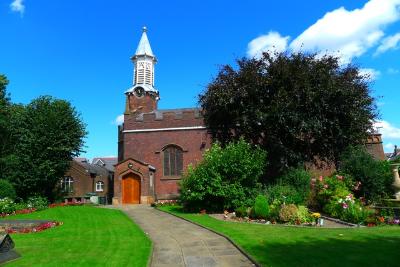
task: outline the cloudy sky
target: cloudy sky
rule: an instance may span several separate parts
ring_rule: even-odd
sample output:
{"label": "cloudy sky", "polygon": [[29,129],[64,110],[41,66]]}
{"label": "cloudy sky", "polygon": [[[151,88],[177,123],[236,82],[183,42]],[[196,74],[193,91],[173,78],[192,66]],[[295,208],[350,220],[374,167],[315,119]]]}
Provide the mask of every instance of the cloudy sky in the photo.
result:
{"label": "cloudy sky", "polygon": [[307,51],[329,53],[340,56],[342,64],[354,63],[371,76],[371,87],[381,114],[376,126],[383,135],[385,150],[390,152],[395,144],[400,144],[400,0],[308,1],[179,1],[85,0],[60,0],[56,1],[36,0],[1,0],[0,5],[0,73],[6,74],[10,81],[8,89],[14,102],[27,103],[37,96],[47,94],[70,100],[81,113],[88,126],[87,157],[117,155],[117,121],[124,108],[124,92],[132,83],[132,64],[129,59],[135,51],[143,25],[148,27],[148,35],[154,52],[159,60],[156,69],[156,86],[161,95],[160,108],[192,107],[197,105],[197,96],[216,73],[220,65],[233,63],[237,57],[258,57],[262,51]]}

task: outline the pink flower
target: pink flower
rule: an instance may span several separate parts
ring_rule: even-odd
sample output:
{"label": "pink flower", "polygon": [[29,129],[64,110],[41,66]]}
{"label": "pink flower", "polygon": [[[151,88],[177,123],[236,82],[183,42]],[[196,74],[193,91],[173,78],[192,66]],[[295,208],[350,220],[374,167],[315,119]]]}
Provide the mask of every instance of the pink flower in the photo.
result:
{"label": "pink flower", "polygon": [[319,176],[319,181],[323,182],[321,181],[323,181],[323,176]]}
{"label": "pink flower", "polygon": [[347,203],[343,203],[342,205],[343,209],[347,209],[348,208],[348,204]]}
{"label": "pink flower", "polygon": [[344,177],[340,175],[336,175],[336,178],[341,181],[342,181]]}
{"label": "pink flower", "polygon": [[326,189],[329,187],[328,184],[324,184],[323,188],[324,187]]}

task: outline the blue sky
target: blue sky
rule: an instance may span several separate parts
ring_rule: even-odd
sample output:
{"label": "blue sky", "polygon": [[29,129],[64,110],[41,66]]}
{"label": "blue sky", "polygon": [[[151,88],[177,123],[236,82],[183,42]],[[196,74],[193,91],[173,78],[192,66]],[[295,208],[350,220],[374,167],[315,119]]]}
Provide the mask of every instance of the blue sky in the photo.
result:
{"label": "blue sky", "polygon": [[325,1],[316,0],[308,1],[144,1],[122,0],[118,1],[100,0],[0,0],[0,71],[11,80],[8,89],[14,102],[28,103],[39,95],[48,95],[69,100],[81,114],[89,132],[86,142],[86,157],[117,155],[117,133],[116,118],[123,112],[125,99],[123,92],[131,86],[133,66],[130,60],[140,39],[142,26],[147,26],[149,39],[157,59],[155,85],[161,96],[159,108],[176,108],[197,106],[197,96],[216,73],[220,65],[234,63],[235,58],[246,56],[256,56],[263,50],[288,50],[326,51],[330,53],[340,53],[343,63],[354,62],[371,74],[373,94],[379,97],[378,101],[381,117],[377,124],[384,137],[385,151],[391,151],[394,144],[400,144],[399,88],[400,82],[400,0],[341,1],[337,0]]}

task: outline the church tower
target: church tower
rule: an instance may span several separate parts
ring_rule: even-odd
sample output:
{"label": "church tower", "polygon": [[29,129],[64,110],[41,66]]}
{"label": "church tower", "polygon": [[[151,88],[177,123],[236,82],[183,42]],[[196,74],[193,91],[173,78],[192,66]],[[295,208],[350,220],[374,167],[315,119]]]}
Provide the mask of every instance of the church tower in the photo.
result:
{"label": "church tower", "polygon": [[143,26],[143,30],[141,38],[135,54],[131,59],[134,65],[133,80],[133,86],[126,91],[126,103],[125,114],[138,113],[148,113],[157,109],[157,103],[159,99],[159,92],[154,87],[154,71],[157,60],[152,51],[147,35],[147,28]]}

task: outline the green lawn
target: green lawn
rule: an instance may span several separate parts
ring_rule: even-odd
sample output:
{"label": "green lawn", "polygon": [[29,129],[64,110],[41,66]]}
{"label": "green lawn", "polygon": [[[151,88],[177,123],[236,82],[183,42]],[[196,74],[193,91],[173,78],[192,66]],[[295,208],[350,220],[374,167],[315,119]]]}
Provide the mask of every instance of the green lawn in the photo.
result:
{"label": "green lawn", "polygon": [[187,214],[182,212],[179,207],[161,207],[160,209],[193,221],[228,236],[237,244],[246,251],[263,266],[363,266],[400,266],[399,260],[400,238],[400,226],[392,226],[369,228],[326,229],[306,228],[270,225],[261,225],[220,221],[207,215],[193,214]]}
{"label": "green lawn", "polygon": [[150,255],[151,247],[151,242],[138,226],[135,225],[125,214],[118,210],[107,209],[90,206],[75,206],[71,207],[63,207],[53,208],[29,214],[12,216],[7,219],[20,219],[24,218],[35,219],[46,219],[62,221],[63,225],[37,233],[25,234],[12,234],[11,236],[16,245],[16,249],[23,257],[6,265],[7,266],[125,266],[146,266]]}

